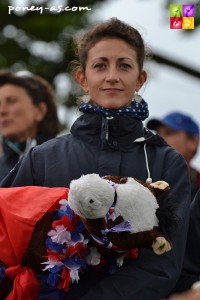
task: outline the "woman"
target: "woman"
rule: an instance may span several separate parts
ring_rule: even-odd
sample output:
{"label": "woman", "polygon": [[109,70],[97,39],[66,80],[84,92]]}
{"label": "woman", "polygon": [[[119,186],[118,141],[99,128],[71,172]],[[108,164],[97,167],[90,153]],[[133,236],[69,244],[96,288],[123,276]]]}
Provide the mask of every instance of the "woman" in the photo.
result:
{"label": "woman", "polygon": [[0,73],[0,130],[3,146],[3,154],[0,158],[0,181],[5,177],[18,161],[19,157],[29,149],[34,146],[52,138],[58,134],[59,130],[59,123],[57,114],[57,110],[54,93],[51,87],[46,80],[37,76],[34,76],[30,73],[23,71],[16,73],[6,70],[2,70]]}
{"label": "woman", "polygon": [[[64,299],[99,300],[106,299],[115,300],[128,299],[156,300],[166,296],[175,284],[180,272],[185,245],[188,222],[188,211],[190,195],[189,179],[186,165],[181,155],[168,146],[163,139],[144,128],[142,122],[148,115],[147,103],[136,94],[145,82],[147,76],[143,68],[145,53],[144,43],[138,31],[120,20],[113,18],[98,25],[86,33],[78,44],[78,54],[80,65],[76,72],[76,77],[86,94],[79,108],[83,113],[75,122],[71,129],[71,134],[54,139],[29,151],[2,183],[3,187],[30,185],[37,185],[51,187],[68,187],[72,179],[79,178],[82,174],[97,173],[101,176],[110,175],[132,176],[144,181],[151,181],[164,180],[168,182],[173,193],[171,204],[177,206],[178,221],[174,233],[170,235],[173,245],[173,250],[161,256],[157,256],[150,251],[141,248],[138,259],[130,261],[112,275],[106,269],[90,270],[84,274],[78,284],[74,283],[66,294]],[[52,299],[57,299],[55,295]]]}

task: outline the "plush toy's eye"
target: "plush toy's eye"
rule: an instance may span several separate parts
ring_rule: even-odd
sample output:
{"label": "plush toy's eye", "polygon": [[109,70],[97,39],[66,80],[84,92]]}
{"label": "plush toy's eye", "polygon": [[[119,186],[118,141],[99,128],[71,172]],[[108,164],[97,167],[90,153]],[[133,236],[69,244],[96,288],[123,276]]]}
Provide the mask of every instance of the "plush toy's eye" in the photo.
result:
{"label": "plush toy's eye", "polygon": [[95,200],[91,199],[89,201],[90,204],[94,203],[94,201]]}
{"label": "plush toy's eye", "polygon": [[122,183],[126,183],[127,182],[127,178],[123,177],[124,178],[120,178],[120,182]]}

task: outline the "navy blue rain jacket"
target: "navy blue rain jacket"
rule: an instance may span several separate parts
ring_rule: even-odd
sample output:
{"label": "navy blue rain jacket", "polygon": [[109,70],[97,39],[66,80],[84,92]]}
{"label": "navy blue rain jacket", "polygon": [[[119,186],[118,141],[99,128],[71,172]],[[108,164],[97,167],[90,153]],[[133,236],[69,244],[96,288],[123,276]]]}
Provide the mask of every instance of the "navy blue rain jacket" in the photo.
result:
{"label": "navy blue rain jacket", "polygon": [[[112,276],[105,270],[92,270],[83,275],[78,284],[72,284],[68,293],[63,298],[67,300],[123,300],[156,300],[165,297],[171,290],[179,277],[183,259],[188,224],[190,196],[189,176],[186,164],[182,156],[174,150],[159,136],[152,133],[143,127],[142,122],[130,117],[116,117],[108,119],[100,115],[84,114],[77,119],[71,129],[71,134],[56,138],[30,150],[5,179],[2,183],[3,187],[31,185],[36,185],[52,187],[61,186],[69,187],[70,181],[79,177],[83,174],[97,173],[101,176],[110,175],[132,176],[144,181],[150,176],[153,181],[164,180],[170,184],[172,196],[170,201],[172,205],[176,205],[178,220],[176,228],[173,233],[165,232],[171,236],[173,244],[173,250],[165,254],[159,256],[146,249],[141,249],[138,258],[121,267]],[[49,296],[48,300],[58,298]]]}
{"label": "navy blue rain jacket", "polygon": [[179,293],[190,289],[193,283],[200,280],[200,253],[199,255],[200,249],[200,190],[199,190],[195,197],[190,206],[190,217],[188,234],[186,246],[186,250],[184,260],[183,267],[180,278],[179,279],[175,287],[172,292],[173,293]]}

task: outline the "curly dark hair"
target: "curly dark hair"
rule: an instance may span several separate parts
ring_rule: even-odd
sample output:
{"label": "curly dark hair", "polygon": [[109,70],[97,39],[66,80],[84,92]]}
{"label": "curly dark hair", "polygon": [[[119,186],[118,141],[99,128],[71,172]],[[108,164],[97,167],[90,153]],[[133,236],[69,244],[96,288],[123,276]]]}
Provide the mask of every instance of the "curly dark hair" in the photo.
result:
{"label": "curly dark hair", "polygon": [[145,47],[143,39],[141,35],[138,30],[122,21],[116,18],[112,18],[107,21],[101,23],[97,25],[84,34],[82,38],[75,40],[76,48],[77,53],[76,54],[78,58],[81,70],[85,72],[86,65],[88,54],[89,49],[102,39],[109,38],[114,38],[121,39],[131,46],[136,52],[138,65],[140,71],[142,70],[145,57],[148,51]]}

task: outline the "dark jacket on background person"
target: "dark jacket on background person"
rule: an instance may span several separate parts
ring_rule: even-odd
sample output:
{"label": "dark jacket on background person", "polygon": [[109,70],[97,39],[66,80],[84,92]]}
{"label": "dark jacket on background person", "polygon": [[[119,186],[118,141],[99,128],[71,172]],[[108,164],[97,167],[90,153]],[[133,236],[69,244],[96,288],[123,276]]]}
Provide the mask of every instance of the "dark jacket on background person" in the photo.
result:
{"label": "dark jacket on background person", "polygon": [[0,157],[0,183],[4,177],[11,171],[18,161],[20,157],[32,147],[39,145],[48,140],[54,137],[55,136],[42,136],[40,135],[33,139],[28,139],[27,141],[19,143],[14,143],[9,140],[4,138],[2,141],[3,152],[1,156]]}
{"label": "dark jacket on background person", "polygon": [[192,167],[190,167],[190,172],[191,188],[191,199],[195,199],[194,198],[197,192],[200,188],[200,172],[194,168]]}
{"label": "dark jacket on background person", "polygon": [[[169,252],[160,256],[147,249],[140,249],[138,259],[133,260],[117,270],[112,276],[108,274],[106,268],[102,270],[91,270],[82,275],[78,284],[73,283],[63,299],[70,300],[119,300],[123,299],[130,300],[156,300],[166,296],[174,286],[180,274],[184,253],[189,214],[190,192],[189,178],[186,164],[182,156],[165,143],[163,139],[144,128],[142,122],[133,118],[121,116],[107,119],[99,115],[89,114],[84,114],[77,119],[71,129],[71,134],[54,139],[32,149],[23,157],[9,175],[3,181],[1,187],[36,185],[54,187],[69,187],[70,181],[79,177],[83,174],[97,173],[101,176],[109,175],[132,176],[144,181],[150,176],[153,181],[164,180],[169,183],[173,195],[170,199],[172,205],[176,205],[178,222],[175,231],[169,234],[173,244],[173,249]],[[57,296],[49,293],[48,300],[62,299]],[[40,299],[47,299],[42,297],[42,293],[48,294],[47,290],[42,287]]]}
{"label": "dark jacket on background person", "polygon": [[193,283],[200,280],[200,254],[199,256],[200,248],[200,190],[199,190],[192,202],[190,206],[190,217],[188,235],[187,239],[185,255],[184,260],[183,267],[180,278],[179,279],[175,287],[172,292],[173,293],[177,293],[185,291],[190,289]]}

